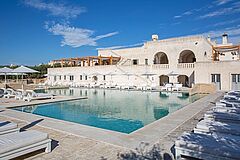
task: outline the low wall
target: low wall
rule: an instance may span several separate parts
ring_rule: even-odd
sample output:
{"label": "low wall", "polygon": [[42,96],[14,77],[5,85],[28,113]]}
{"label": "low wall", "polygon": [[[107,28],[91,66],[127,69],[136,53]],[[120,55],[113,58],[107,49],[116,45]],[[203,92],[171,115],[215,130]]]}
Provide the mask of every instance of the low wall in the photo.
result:
{"label": "low wall", "polygon": [[192,89],[191,89],[189,93],[190,95],[199,94],[206,94],[215,93],[216,91],[217,90],[215,85],[214,84],[210,84],[200,83],[199,84],[195,84]]}

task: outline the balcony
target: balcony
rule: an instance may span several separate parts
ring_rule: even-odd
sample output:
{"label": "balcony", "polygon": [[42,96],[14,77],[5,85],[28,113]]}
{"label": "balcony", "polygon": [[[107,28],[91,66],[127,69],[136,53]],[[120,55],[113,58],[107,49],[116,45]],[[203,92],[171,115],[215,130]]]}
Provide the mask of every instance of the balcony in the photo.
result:
{"label": "balcony", "polygon": [[155,69],[169,69],[169,64],[156,64],[152,65],[152,68]]}
{"label": "balcony", "polygon": [[194,68],[195,63],[194,65],[194,63],[179,63],[178,65],[177,63],[177,68],[182,69],[186,69],[191,68],[189,69]]}

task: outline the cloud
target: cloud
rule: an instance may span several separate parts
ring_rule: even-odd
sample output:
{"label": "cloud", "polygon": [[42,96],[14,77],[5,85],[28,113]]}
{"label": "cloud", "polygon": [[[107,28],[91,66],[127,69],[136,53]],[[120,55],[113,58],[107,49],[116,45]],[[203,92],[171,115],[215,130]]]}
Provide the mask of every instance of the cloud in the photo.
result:
{"label": "cloud", "polygon": [[240,25],[239,25],[236,27],[227,28],[219,30],[214,30],[203,33],[202,34],[206,36],[209,35],[213,38],[217,38],[221,37],[223,33],[227,33],[230,37],[233,37],[240,36]]}
{"label": "cloud", "polygon": [[215,4],[219,6],[219,5],[223,5],[228,3],[232,1],[233,0],[217,0],[213,2],[215,3]]}
{"label": "cloud", "polygon": [[72,27],[67,24],[58,24],[60,23],[49,25],[51,24],[47,23],[45,25],[45,29],[46,29],[54,35],[61,36],[63,37],[63,40],[61,42],[61,46],[63,46],[67,45],[72,47],[75,48],[83,46],[97,46],[97,42],[96,41],[101,39],[104,38],[110,37],[115,35],[119,33],[118,32],[114,32],[106,34],[93,37],[94,31],[92,30],[80,28]]}
{"label": "cloud", "polygon": [[236,3],[233,3],[230,7],[218,9],[218,10],[211,12],[208,13],[199,17],[199,19],[202,19],[215,17],[224,15],[228,15],[238,13],[240,12],[240,3],[238,2],[234,2]]}
{"label": "cloud", "polygon": [[216,27],[223,26],[235,23],[240,21],[240,19],[236,19],[232,20],[224,21],[217,23],[216,23],[210,26],[212,26]]}
{"label": "cloud", "polygon": [[[204,15],[199,17],[201,18],[198,19],[208,18],[216,16],[218,16],[226,14],[238,12],[238,8],[240,7],[240,2],[234,2],[234,0],[216,0],[211,3],[200,8],[193,9],[188,11],[185,11],[184,13],[174,16],[175,19],[185,17],[183,16],[188,16],[208,11],[208,13]],[[232,7],[219,9],[216,11],[210,12],[209,11],[210,10],[212,10],[217,7],[220,6],[230,3],[231,2]],[[234,9],[234,11],[231,11],[231,9]]]}
{"label": "cloud", "polygon": [[62,3],[48,3],[44,2],[41,0],[24,0],[24,4],[28,6],[32,7],[36,9],[44,11],[47,11],[51,14],[49,15],[63,17],[68,19],[71,18],[75,18],[81,14],[81,13],[86,12],[86,9],[83,7],[72,6],[68,6]]}
{"label": "cloud", "polygon": [[97,50],[108,50],[117,49],[126,48],[139,46],[144,44],[142,43],[135,43],[137,44],[125,45],[119,46],[115,46],[103,48],[97,48]]}

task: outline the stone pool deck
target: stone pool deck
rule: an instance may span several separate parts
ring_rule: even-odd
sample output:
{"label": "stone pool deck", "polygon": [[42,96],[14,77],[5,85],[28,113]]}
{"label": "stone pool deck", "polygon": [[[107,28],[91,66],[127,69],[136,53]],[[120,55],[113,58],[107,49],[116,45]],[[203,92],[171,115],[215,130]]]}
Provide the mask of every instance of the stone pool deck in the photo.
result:
{"label": "stone pool deck", "polygon": [[[60,159],[60,157],[65,157],[64,159],[88,159],[87,156],[91,159],[99,159],[102,157],[109,159],[117,159],[117,153],[120,152],[138,147],[141,142],[146,142],[152,145],[156,143],[160,144],[162,150],[167,153],[172,157],[171,150],[175,140],[180,135],[185,131],[191,131],[195,126],[198,121],[202,117],[206,110],[210,108],[213,104],[211,102],[217,101],[223,94],[223,92],[217,92],[217,93],[208,95],[197,101],[169,115],[146,126],[130,134],[126,134],[102,129],[83,125],[50,118],[12,110],[8,109],[2,110],[0,113],[0,119],[7,119],[19,122],[19,123],[24,125],[38,122],[38,123],[29,129],[37,129],[49,133],[50,137],[59,142],[59,146],[54,149],[52,153],[48,154],[42,153],[30,158],[55,159]],[[76,156],[74,157],[66,157],[67,156]],[[72,152],[77,154],[69,154]]]}
{"label": "stone pool deck", "polygon": [[54,99],[47,99],[37,100],[33,100],[30,102],[20,100],[16,100],[13,98],[5,99],[7,98],[0,98],[0,109],[3,108],[11,108],[24,106],[28,106],[42,104],[53,103],[57,102],[70,101],[76,100],[87,99],[87,97],[82,97],[66,96],[62,96],[56,95],[58,96],[54,96]]}

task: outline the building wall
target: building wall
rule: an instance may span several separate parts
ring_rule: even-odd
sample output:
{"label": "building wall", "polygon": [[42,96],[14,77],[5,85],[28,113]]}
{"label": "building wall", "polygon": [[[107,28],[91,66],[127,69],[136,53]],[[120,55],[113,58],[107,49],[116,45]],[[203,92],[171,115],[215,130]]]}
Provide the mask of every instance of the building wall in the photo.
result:
{"label": "building wall", "polygon": [[233,82],[232,81],[232,74],[240,74],[240,62],[238,61],[220,61],[216,62],[197,62],[195,65],[195,82],[198,83],[212,83],[212,79],[211,74],[220,74],[221,82],[221,90],[231,90]]}
{"label": "building wall", "polygon": [[[239,74],[239,80],[240,78],[240,64],[238,60],[232,61],[226,61],[212,62],[212,43],[202,36],[193,36],[191,37],[186,37],[174,38],[163,40],[146,42],[143,46],[139,47],[113,50],[98,50],[98,56],[121,56],[121,59],[118,65],[107,65],[78,67],[48,68],[49,80],[52,84],[57,81],[64,82],[81,83],[85,82],[89,83],[94,81],[94,77],[97,78],[97,83],[103,83],[111,81],[117,84],[123,84],[121,83],[140,85],[144,83],[155,83],[156,85],[160,85],[160,81],[159,77],[162,75],[169,75],[172,71],[180,75],[187,75],[188,81],[182,77],[178,79],[183,83],[188,82],[190,86],[197,83],[212,83],[212,74],[220,74],[221,84],[221,90],[228,90],[232,89],[232,74]],[[189,50],[193,52],[196,59],[196,63],[179,63],[180,53],[186,50]],[[154,64],[154,56],[159,52],[163,52],[167,55],[169,64]],[[169,76],[170,82],[177,82],[178,78],[173,76]],[[139,65],[133,65],[132,62],[133,59],[139,59]],[[145,59],[148,59],[148,65],[145,64]],[[74,76],[74,80],[70,80],[70,76]],[[79,79],[82,74],[83,80]],[[63,76],[66,76],[66,80],[64,80]],[[85,80],[85,76],[87,76],[87,80]],[[106,80],[103,79],[104,76]]]}
{"label": "building wall", "polygon": [[[105,55],[110,56],[111,54],[123,57],[125,59],[139,59],[139,63],[140,65],[144,65],[145,63],[145,59],[148,59],[149,64],[152,65],[154,61],[154,55],[160,52],[164,52],[167,56],[171,67],[175,67],[178,62],[179,57],[181,52],[185,50],[190,50],[195,54],[196,60],[197,61],[209,61],[211,60],[212,50],[211,44],[204,37],[200,36],[196,36],[192,37],[188,37],[174,38],[165,40],[153,41],[146,42],[142,47],[132,48],[113,50],[99,50],[98,55]],[[126,63],[127,66],[130,63]]]}

